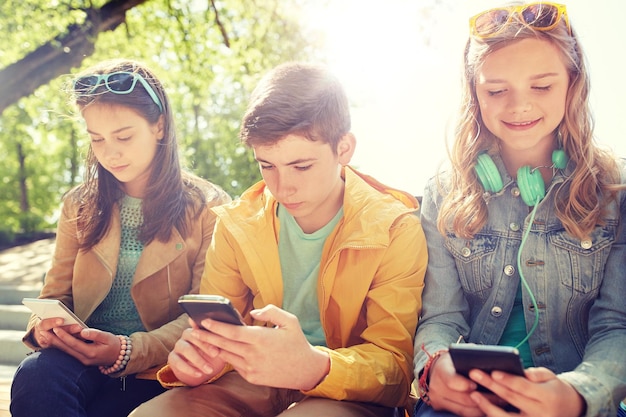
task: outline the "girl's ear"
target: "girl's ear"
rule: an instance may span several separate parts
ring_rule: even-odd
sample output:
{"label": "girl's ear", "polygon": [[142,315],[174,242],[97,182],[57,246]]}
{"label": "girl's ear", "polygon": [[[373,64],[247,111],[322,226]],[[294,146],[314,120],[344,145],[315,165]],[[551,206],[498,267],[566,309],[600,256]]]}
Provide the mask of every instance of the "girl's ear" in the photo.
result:
{"label": "girl's ear", "polygon": [[164,124],[165,126],[164,116],[165,115],[161,114],[155,126],[156,126],[156,130],[155,134],[157,139],[159,142],[163,140],[165,133]]}
{"label": "girl's ear", "polygon": [[349,132],[341,137],[337,145],[337,152],[339,163],[343,166],[348,165],[355,151],[356,143],[356,139],[354,135]]}

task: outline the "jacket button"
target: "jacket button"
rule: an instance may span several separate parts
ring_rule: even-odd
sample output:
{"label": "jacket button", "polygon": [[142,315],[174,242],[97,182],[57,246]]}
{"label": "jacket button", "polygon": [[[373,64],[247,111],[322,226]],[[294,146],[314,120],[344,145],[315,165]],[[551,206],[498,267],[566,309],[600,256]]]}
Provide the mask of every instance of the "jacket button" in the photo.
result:
{"label": "jacket button", "polygon": [[465,247],[461,250],[461,254],[462,256],[467,258],[468,257],[471,255],[471,249],[467,247]]}
{"label": "jacket button", "polygon": [[514,266],[510,265],[506,265],[504,268],[504,271],[505,275],[510,276],[511,276],[515,273],[515,269]]}
{"label": "jacket button", "polygon": [[491,310],[491,312],[492,316],[496,317],[500,317],[502,314],[502,308],[498,306],[494,306]]}
{"label": "jacket button", "polygon": [[519,197],[520,195],[520,191],[518,187],[513,187],[511,190],[511,195],[515,197]]}
{"label": "jacket button", "polygon": [[592,243],[590,239],[586,239],[582,241],[581,242],[581,247],[584,249],[590,249],[592,247]]}
{"label": "jacket button", "polygon": [[517,223],[514,222],[509,225],[509,226],[512,231],[519,231],[520,229],[520,225]]}

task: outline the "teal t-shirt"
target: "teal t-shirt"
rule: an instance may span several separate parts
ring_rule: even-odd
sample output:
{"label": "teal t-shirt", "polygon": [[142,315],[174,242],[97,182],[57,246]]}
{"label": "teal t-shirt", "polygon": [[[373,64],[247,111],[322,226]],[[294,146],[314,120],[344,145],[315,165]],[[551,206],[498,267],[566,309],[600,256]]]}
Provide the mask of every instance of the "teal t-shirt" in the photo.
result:
{"label": "teal t-shirt", "polygon": [[519,285],[516,295],[513,308],[503,334],[498,345],[509,346],[516,346],[519,351],[523,364],[525,368],[534,366],[528,341],[524,342],[522,345],[518,346],[519,342],[525,338],[527,334],[526,329],[526,325],[524,315],[524,309],[522,299],[522,286]]}
{"label": "teal t-shirt", "polygon": [[320,313],[317,294],[317,287],[320,264],[323,248],[327,238],[344,214],[341,208],[331,221],[319,230],[310,234],[304,233],[293,217],[279,204],[278,209],[278,216],[280,224],[279,242],[278,246],[283,282],[283,309],[297,316],[303,331],[310,344],[316,346],[326,346],[326,341],[320,318]]}

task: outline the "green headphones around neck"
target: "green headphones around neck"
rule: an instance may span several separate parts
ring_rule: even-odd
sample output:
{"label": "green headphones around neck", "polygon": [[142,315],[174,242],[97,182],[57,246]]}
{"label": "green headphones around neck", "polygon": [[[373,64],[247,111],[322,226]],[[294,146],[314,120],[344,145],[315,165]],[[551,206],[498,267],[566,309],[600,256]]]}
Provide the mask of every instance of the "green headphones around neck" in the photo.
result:
{"label": "green headphones around neck", "polygon": [[[539,170],[535,168],[531,169],[530,166],[521,166],[517,172],[517,182],[521,196],[526,205],[530,206],[534,206],[545,197],[545,185],[543,179]],[[502,190],[503,186],[503,181],[495,164],[488,154],[484,152],[478,155],[475,170],[479,180],[484,188],[487,192],[496,193]],[[562,149],[553,150],[552,157],[552,168],[563,169],[567,166],[568,160],[567,156]]]}

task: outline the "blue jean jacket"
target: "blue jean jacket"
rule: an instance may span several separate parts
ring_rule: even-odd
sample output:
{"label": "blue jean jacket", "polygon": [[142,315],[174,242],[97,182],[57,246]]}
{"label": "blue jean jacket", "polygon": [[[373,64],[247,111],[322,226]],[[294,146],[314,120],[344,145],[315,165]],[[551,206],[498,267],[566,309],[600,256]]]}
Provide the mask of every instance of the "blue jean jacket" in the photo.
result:
{"label": "blue jean jacket", "polygon": [[[619,402],[626,394],[626,192],[620,192],[618,201],[609,205],[605,225],[596,227],[589,239],[581,241],[567,234],[555,213],[555,195],[558,187],[569,187],[565,174],[557,173],[537,208],[534,221],[521,255],[522,272],[537,302],[539,313],[538,325],[529,340],[534,365],[549,368],[574,387],[586,399],[588,416],[615,416]],[[441,236],[436,225],[438,209],[442,199],[440,181],[431,178],[424,192],[421,210],[422,225],[427,239],[429,259],[423,296],[423,309],[415,339],[415,376],[419,374],[428,358],[422,347],[431,352],[446,348],[462,334],[466,342],[482,344],[498,344],[513,306],[520,279],[517,263],[518,250],[530,218],[530,209],[521,199],[517,185],[507,173],[500,158],[494,158],[505,184],[504,189],[495,195],[488,196],[488,222],[472,240],[466,240],[453,235]],[[531,329],[536,316],[528,292],[523,289],[523,301],[527,331]],[[620,161],[623,184],[626,177],[625,161]]]}

